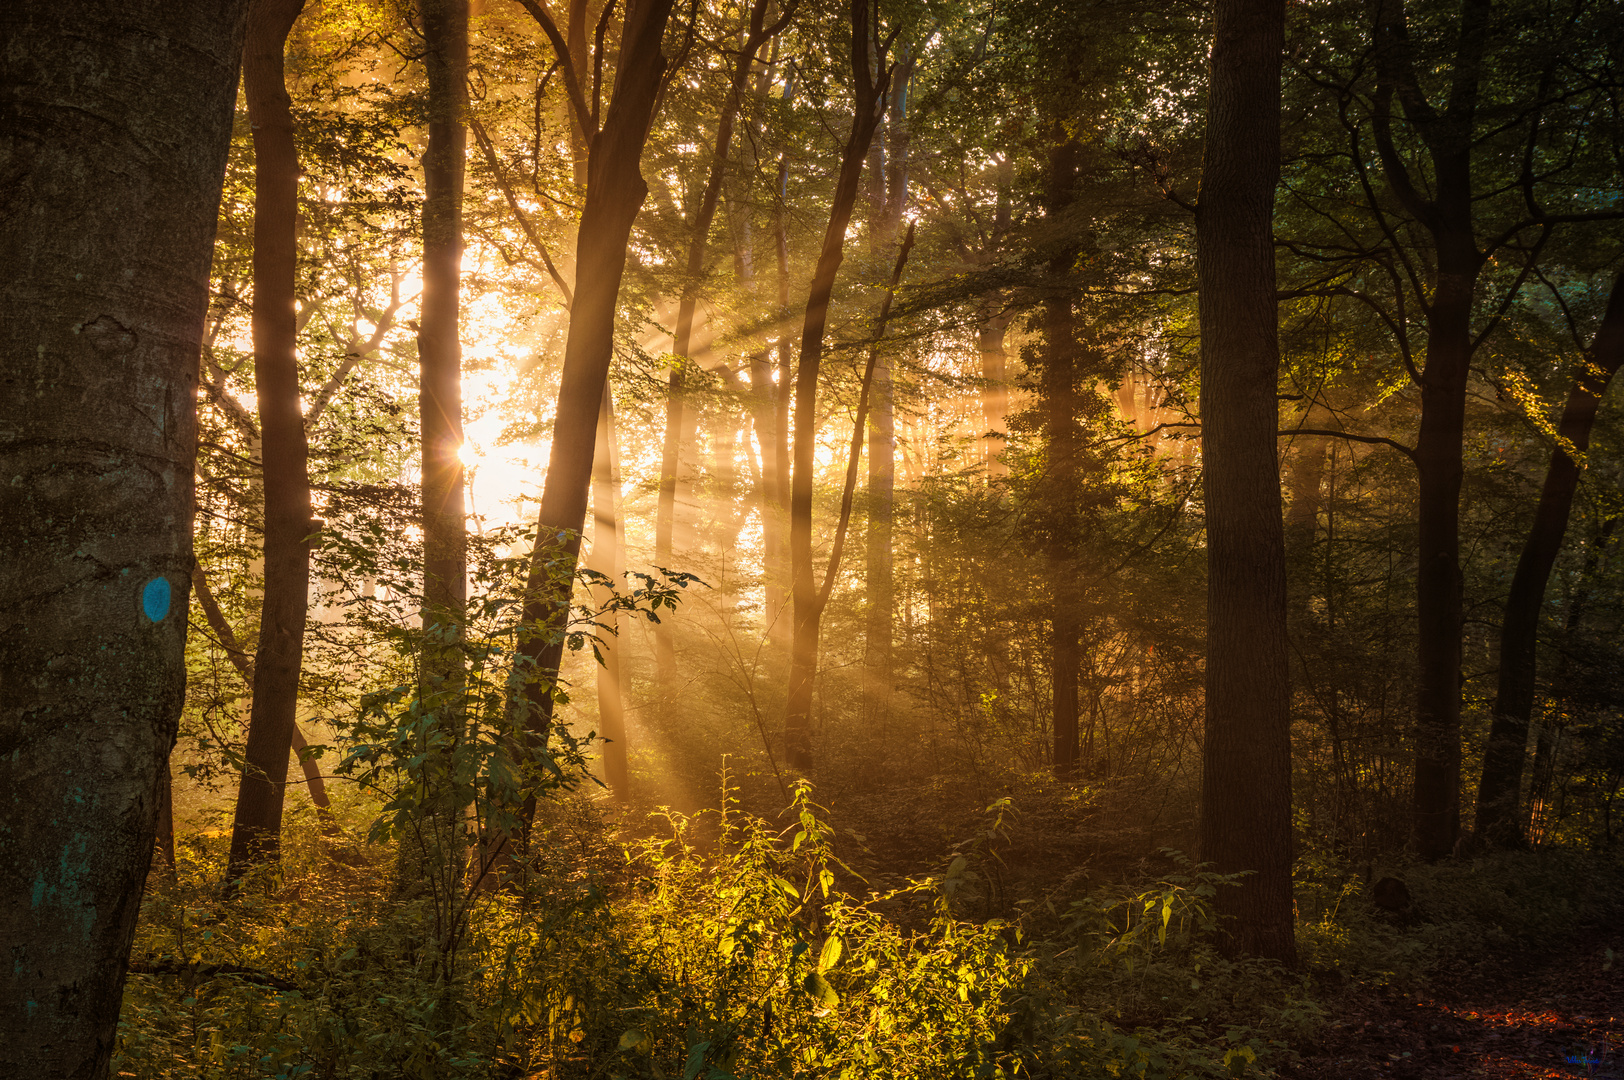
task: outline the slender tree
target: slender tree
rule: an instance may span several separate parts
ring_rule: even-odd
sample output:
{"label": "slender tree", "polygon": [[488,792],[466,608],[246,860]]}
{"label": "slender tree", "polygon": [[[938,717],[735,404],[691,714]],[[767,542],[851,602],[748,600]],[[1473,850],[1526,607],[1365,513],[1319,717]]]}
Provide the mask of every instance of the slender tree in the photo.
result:
{"label": "slender tree", "polygon": [[[868,435],[868,530],[866,540],[865,582],[867,589],[865,711],[874,717],[887,699],[891,688],[895,594],[894,551],[895,491],[895,390],[890,353],[878,351]],[[886,120],[887,164],[883,174],[886,193],[882,213],[873,231],[876,248],[883,250],[893,242],[906,210],[908,182],[908,93],[914,65],[911,57],[898,63],[890,91]]]}
{"label": "slender tree", "polygon": [[[629,0],[622,28],[617,67],[601,130],[597,122],[598,101],[588,106],[587,92],[568,65],[562,67],[572,111],[590,137],[587,187],[577,238],[577,268],[547,475],[539,512],[538,533],[522,620],[528,629],[521,660],[534,669],[523,694],[530,707],[527,724],[539,740],[550,731],[553,701],[551,693],[562,655],[574,577],[588,505],[599,417],[613,346],[615,312],[631,229],[648,191],[639,166],[666,66],[660,45],[671,10],[671,0]],[[530,0],[522,0],[561,58],[569,57],[569,48],[546,9]]]}
{"label": "slender tree", "polygon": [[1601,400],[1624,360],[1624,274],[1614,281],[1604,316],[1592,344],[1581,359],[1557,429],[1560,440],[1553,450],[1533,520],[1514,574],[1501,627],[1497,692],[1478,793],[1476,831],[1481,838],[1496,846],[1514,846],[1523,842],[1520,798],[1530,723],[1536,690],[1536,662],[1541,610],[1549,578],[1565,537],[1574,497],[1582,474],[1579,459],[1587,451]]}
{"label": "slender tree", "polygon": [[[623,579],[625,564],[619,512],[620,473],[612,394],[606,380],[594,451],[592,489],[593,530],[589,567],[618,585]],[[604,777],[616,799],[625,802],[629,797],[629,776],[626,735],[624,669],[618,617],[612,609],[602,619],[604,631],[597,646],[602,659],[596,675],[600,733],[604,741]],[[608,599],[607,590],[597,590],[600,603]]]}
{"label": "slender tree", "polygon": [[[685,416],[685,364],[692,360],[693,331],[709,248],[710,235],[727,177],[735,124],[752,73],[753,61],[764,45],[789,24],[799,0],[783,2],[779,17],[770,24],[766,19],[776,0],[754,0],[750,8],[747,34],[731,70],[727,94],[718,115],[709,173],[696,205],[685,224],[689,234],[685,276],[674,328],[673,349],[676,361],[669,375],[665,430],[656,514],[655,564],[668,567],[672,559],[676,530],[681,450],[693,418]],[[675,673],[674,625],[668,618],[655,626],[657,675],[662,684],[668,684]]]}
{"label": "slender tree", "polygon": [[183,705],[199,353],[208,296],[211,250],[230,135],[246,3],[132,2],[113,6],[76,0],[20,0],[0,7],[0,424],[0,694],[0,795],[9,811],[0,838],[0,946],[7,959],[0,977],[0,1076],[102,1079],[113,1051],[125,970],[157,826],[159,782]]}
{"label": "slender tree", "polygon": [[853,124],[843,149],[828,221],[805,310],[799,361],[795,382],[790,519],[790,535],[793,620],[790,670],[785,719],[786,762],[792,769],[809,770],[813,763],[810,722],[823,600],[815,583],[812,556],[812,506],[818,381],[833,287],[844,256],[845,237],[859,194],[859,185],[868,148],[882,116],[891,70],[885,63],[886,41],[871,53],[871,46],[877,39],[877,13],[867,0],[850,0],[850,52],[854,94]]}
{"label": "slender tree", "polygon": [[1222,890],[1216,901],[1221,914],[1233,917],[1227,940],[1234,951],[1295,962],[1292,897],[1290,723],[1285,556],[1278,460],[1278,324],[1272,220],[1280,166],[1281,71],[1285,6],[1283,0],[1219,0],[1214,9],[1215,29],[1197,225],[1203,454],[1208,568],[1206,707],[1200,835],[1202,857],[1223,873],[1250,872],[1238,888]]}
{"label": "slender tree", "polygon": [[307,467],[308,447],[300,392],[295,295],[299,169],[290,96],[285,85],[284,56],[288,36],[305,0],[253,0],[249,10],[243,77],[255,153],[252,332],[265,513],[263,543],[264,587],[244,762],[235,808],[227,880],[235,883],[253,865],[277,860],[290,749],[295,725],[309,591],[311,507]]}

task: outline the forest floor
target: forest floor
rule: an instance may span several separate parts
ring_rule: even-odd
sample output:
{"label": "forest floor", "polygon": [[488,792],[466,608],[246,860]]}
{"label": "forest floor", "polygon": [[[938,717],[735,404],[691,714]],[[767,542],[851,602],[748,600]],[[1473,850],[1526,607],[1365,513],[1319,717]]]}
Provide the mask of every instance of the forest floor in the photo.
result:
{"label": "forest floor", "polygon": [[1422,1080],[1469,1077],[1502,1080],[1584,1077],[1624,1080],[1624,918],[1588,928],[1545,953],[1512,952],[1468,968],[1439,972],[1426,993],[1404,995],[1349,988],[1321,999],[1330,1016],[1338,1018],[1326,1027],[1316,1047],[1303,1049],[1301,1060],[1281,1071],[1288,1080],[1346,1080],[1369,1077]]}

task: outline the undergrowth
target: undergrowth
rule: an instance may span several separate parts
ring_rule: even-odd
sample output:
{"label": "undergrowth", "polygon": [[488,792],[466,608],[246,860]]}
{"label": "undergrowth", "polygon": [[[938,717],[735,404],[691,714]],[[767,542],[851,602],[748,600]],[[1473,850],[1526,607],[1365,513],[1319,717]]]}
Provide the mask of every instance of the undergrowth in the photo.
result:
{"label": "undergrowth", "polygon": [[1441,963],[1566,929],[1598,915],[1604,902],[1582,884],[1610,872],[1599,860],[1571,854],[1512,855],[1472,864],[1405,868],[1415,910],[1394,918],[1371,907],[1359,876],[1327,860],[1305,859],[1297,896],[1306,973],[1220,955],[1212,898],[1232,881],[1164,852],[1163,871],[1085,893],[1020,901],[1006,917],[994,917],[1007,800],[989,807],[983,829],[952,852],[938,875],[875,892],[842,859],[862,838],[837,834],[803,786],[778,822],[741,813],[732,801],[693,817],[662,812],[639,839],[617,837],[587,797],[564,793],[542,806],[527,854],[502,890],[470,890],[464,935],[451,942],[425,931],[432,914],[390,880],[398,865],[387,847],[324,849],[312,822],[295,822],[283,879],[273,891],[245,889],[229,904],[217,899],[224,854],[216,838],[186,843],[174,881],[156,884],[145,902],[114,1071],[135,1078],[703,1078],[1190,1077],[1267,1076],[1320,1025],[1313,973],[1335,972],[1374,984],[1420,982]]}

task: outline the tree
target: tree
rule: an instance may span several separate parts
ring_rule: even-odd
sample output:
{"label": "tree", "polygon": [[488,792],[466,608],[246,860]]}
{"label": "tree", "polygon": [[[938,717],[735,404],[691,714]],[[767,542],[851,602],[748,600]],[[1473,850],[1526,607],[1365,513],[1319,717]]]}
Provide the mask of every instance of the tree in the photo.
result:
{"label": "tree", "polygon": [[1428,6],[1415,19],[1404,0],[1370,4],[1359,36],[1322,35],[1304,48],[1323,55],[1303,65],[1331,107],[1343,145],[1327,155],[1316,146],[1302,161],[1340,163],[1332,175],[1307,170],[1312,185],[1293,180],[1293,201],[1313,207],[1316,225],[1293,229],[1284,246],[1312,269],[1302,293],[1345,297],[1386,330],[1392,353],[1417,391],[1419,416],[1413,449],[1389,438],[1367,438],[1405,451],[1416,469],[1415,674],[1411,832],[1416,851],[1430,861],[1452,853],[1459,838],[1465,579],[1460,530],[1473,381],[1495,383],[1526,286],[1551,266],[1555,237],[1572,225],[1618,220],[1620,212],[1593,194],[1615,183],[1616,161],[1586,134],[1595,116],[1610,114],[1617,83],[1607,51],[1617,36],[1615,16],[1602,7],[1539,8],[1466,0],[1453,15]]}
{"label": "tree", "polygon": [[1547,469],[1533,523],[1519,557],[1501,626],[1498,684],[1478,794],[1476,832],[1482,839],[1499,846],[1515,846],[1522,842],[1521,790],[1530,721],[1535,698],[1540,613],[1550,575],[1562,546],[1581,472],[1579,459],[1586,453],[1602,399],[1624,360],[1624,274],[1614,280],[1604,315],[1591,346],[1582,356],[1557,429],[1558,438]]}
{"label": "tree", "polygon": [[821,615],[838,562],[833,556],[823,590],[815,586],[812,559],[812,504],[818,382],[833,289],[844,255],[845,234],[855,208],[864,161],[884,108],[891,70],[884,62],[891,38],[880,44],[871,59],[871,45],[878,42],[878,13],[867,0],[850,0],[850,55],[854,95],[852,126],[844,147],[827,225],[806,304],[794,396],[790,520],[790,537],[793,619],[790,669],[784,729],[786,762],[792,769],[809,770],[813,762],[810,727]]}
{"label": "tree", "polygon": [[454,625],[461,622],[466,594],[466,524],[462,452],[463,428],[461,390],[460,285],[463,238],[462,214],[467,136],[468,0],[421,0],[421,10],[428,89],[428,137],[423,159],[423,286],[418,338],[422,448],[425,619]]}
{"label": "tree", "polygon": [[126,963],[153,847],[160,780],[183,703],[198,356],[208,292],[209,262],[232,119],[246,4],[23,2],[0,10],[0,366],[0,515],[0,738],[0,796],[11,809],[0,839],[0,880],[8,897],[0,937],[8,959],[0,984],[0,1073],[38,1077],[105,1077],[113,1047]]}
{"label": "tree", "polygon": [[1232,950],[1295,962],[1292,896],[1290,722],[1285,555],[1277,450],[1279,345],[1272,220],[1280,166],[1281,69],[1285,11],[1283,0],[1221,0],[1215,7],[1211,78],[1196,233],[1200,317],[1202,446],[1208,559],[1207,665],[1200,835],[1202,857],[1222,873],[1252,872],[1239,886],[1216,897],[1219,912],[1234,918],[1228,939]]}
{"label": "tree", "polygon": [[252,865],[277,859],[290,748],[295,728],[309,589],[311,514],[306,430],[300,391],[295,297],[298,164],[291,104],[284,79],[284,49],[305,0],[255,0],[250,6],[244,53],[244,83],[255,153],[252,329],[264,496],[264,594],[244,764],[235,808],[227,880],[235,883]]}
{"label": "tree", "polygon": [[[684,223],[689,232],[686,264],[673,338],[674,365],[669,376],[665,437],[661,465],[656,532],[656,565],[665,566],[672,560],[676,523],[681,450],[686,423],[684,416],[685,365],[691,361],[694,321],[704,277],[710,234],[728,171],[734,128],[756,56],[792,20],[799,0],[785,0],[778,18],[769,25],[766,20],[773,0],[753,0],[746,37],[731,70],[727,93],[718,115],[710,170],[692,213]],[[657,624],[655,632],[659,680],[668,686],[675,669],[675,649],[672,622],[667,620]]]}
{"label": "tree", "polygon": [[[563,650],[574,577],[588,505],[600,413],[614,341],[614,318],[632,225],[648,191],[638,163],[649,131],[666,65],[661,46],[672,0],[629,0],[621,35],[618,64],[601,130],[597,122],[599,102],[595,97],[589,109],[586,92],[566,63],[562,68],[573,115],[588,134],[589,154],[586,194],[577,235],[577,268],[546,482],[539,511],[538,532],[522,618],[529,634],[521,648],[522,662],[532,667],[523,695],[531,710],[527,722],[533,735],[544,740],[551,726],[553,690]],[[563,60],[571,54],[563,38],[543,7],[525,4]]]}

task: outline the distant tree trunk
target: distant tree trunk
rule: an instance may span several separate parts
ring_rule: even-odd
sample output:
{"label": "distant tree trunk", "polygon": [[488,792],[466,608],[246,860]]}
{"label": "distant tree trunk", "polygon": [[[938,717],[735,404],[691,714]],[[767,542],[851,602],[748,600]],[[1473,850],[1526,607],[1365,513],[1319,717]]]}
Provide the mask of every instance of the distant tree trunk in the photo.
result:
{"label": "distant tree trunk", "polygon": [[[1331,443],[1330,437],[1321,435],[1298,435],[1293,438],[1285,479],[1290,498],[1285,510],[1284,537],[1289,567],[1306,566],[1317,534],[1320,505],[1320,490],[1324,480]],[[1311,590],[1305,581],[1291,582],[1288,575],[1288,596],[1289,618],[1294,623],[1306,618]],[[1311,404],[1301,426],[1325,430],[1336,422],[1323,403],[1316,401]]]}
{"label": "distant tree trunk", "polygon": [[[1565,724],[1561,706],[1566,695],[1567,675],[1570,665],[1568,654],[1564,651],[1552,680],[1554,700],[1538,730],[1528,802],[1524,819],[1530,837],[1545,831],[1544,813],[1547,808],[1550,790],[1554,778],[1556,753]],[[1586,612],[1602,554],[1611,542],[1619,519],[1617,515],[1607,517],[1589,546],[1580,579],[1581,583],[1569,604],[1563,635],[1570,640],[1579,627]]]}
{"label": "distant tree trunk", "polygon": [[1007,425],[1008,401],[1008,376],[1005,337],[1009,318],[1003,314],[986,319],[978,329],[977,347],[982,369],[983,432],[986,474],[991,479],[1007,477],[1010,471],[1003,459],[1006,441],[1003,433]]}
{"label": "distant tree trunk", "polygon": [[[895,437],[895,401],[891,358],[877,343],[868,439],[868,523],[865,576],[867,603],[865,650],[865,714],[875,718],[889,699],[892,678],[894,598]],[[884,175],[884,213],[875,234],[876,246],[882,249],[892,243],[901,225],[907,202],[908,164],[907,100],[913,61],[900,61],[893,78],[888,107],[888,160]]]}
{"label": "distant tree trunk", "polygon": [[287,38],[304,0],[254,0],[250,8],[244,55],[244,84],[255,150],[254,279],[252,318],[257,406],[262,443],[264,510],[264,591],[243,770],[236,803],[226,881],[233,884],[255,865],[277,861],[290,746],[296,715],[309,588],[311,508],[307,466],[308,450],[300,393],[295,295],[298,160],[295,148],[291,102],[285,86],[283,57]]}
{"label": "distant tree trunk", "polygon": [[[594,529],[589,567],[610,578],[617,588],[624,583],[624,550],[619,521],[619,461],[611,391],[606,380],[598,422],[593,464],[592,495]],[[597,671],[597,690],[605,779],[617,801],[626,802],[629,798],[628,748],[626,739],[623,670],[618,616],[612,610],[601,619],[605,632],[598,646],[603,660]],[[599,589],[595,596],[600,603],[609,600],[608,590]]]}
{"label": "distant tree trunk", "polygon": [[[693,420],[685,418],[684,402],[685,374],[681,366],[691,359],[693,324],[704,274],[710,232],[726,178],[734,125],[748,82],[753,60],[765,42],[785,26],[799,0],[790,0],[784,5],[785,13],[770,28],[765,21],[772,0],[754,0],[751,11],[749,33],[731,74],[728,92],[718,116],[711,168],[694,212],[686,224],[690,231],[687,267],[674,330],[673,351],[678,360],[669,377],[665,431],[656,516],[656,564],[668,567],[673,554],[678,512],[678,489],[681,484],[681,449]],[[667,618],[655,627],[657,671],[660,683],[668,685],[675,671],[674,626]]]}
{"label": "distant tree trunk", "polygon": [[[204,613],[206,621],[227,654],[228,658],[250,688],[254,685],[254,665],[221,611],[200,566],[195,566],[192,574],[193,596]],[[307,755],[308,742],[296,722],[291,731],[290,748],[300,764],[311,800],[316,809],[324,834],[335,836],[342,832],[331,810],[319,764],[315,758]]]}
{"label": "distant tree trunk", "polygon": [[[1066,780],[1073,775],[1079,748],[1079,698],[1081,621],[1076,576],[1075,506],[1082,476],[1083,437],[1079,428],[1080,396],[1079,345],[1070,272],[1079,252],[1069,244],[1052,258],[1047,269],[1053,278],[1042,306],[1041,393],[1046,413],[1043,432],[1046,463],[1042,481],[1048,568],[1050,576],[1050,679],[1053,741],[1051,764],[1057,779]],[[1056,219],[1075,202],[1081,146],[1057,131],[1058,140],[1049,153],[1045,212]]]}
{"label": "distant tree trunk", "polygon": [[[777,333],[775,378],[772,387],[771,447],[762,446],[764,475],[770,454],[775,482],[764,496],[763,513],[775,519],[771,532],[764,525],[764,570],[767,581],[767,611],[765,615],[768,639],[782,648],[790,643],[792,617],[787,617],[791,568],[788,544],[788,517],[791,501],[792,460],[790,449],[790,422],[789,409],[792,393],[793,368],[791,339],[786,327],[781,325]],[[786,211],[788,176],[787,154],[780,154],[773,214],[778,308],[787,323],[789,308],[789,267]],[[791,85],[786,91],[786,100],[793,89]]]}
{"label": "distant tree trunk", "polygon": [[[599,417],[613,348],[615,311],[631,228],[648,190],[639,167],[666,62],[660,47],[672,0],[631,0],[623,24],[619,60],[603,127],[591,137],[587,189],[576,243],[577,271],[547,475],[538,517],[538,533],[522,616],[528,636],[521,646],[521,662],[533,668],[522,695],[528,706],[527,724],[535,738],[544,742],[550,733],[553,703],[551,691],[558,674],[591,483]],[[558,32],[543,8],[527,6],[555,39]]]}
{"label": "distant tree trunk", "polygon": [[[1006,332],[1010,317],[1005,311],[986,313],[978,328],[977,348],[981,363],[983,422],[983,453],[986,475],[990,482],[1009,476],[1008,464],[1002,459],[1007,443],[1005,436],[1009,401]],[[994,258],[1013,224],[1010,190],[1013,183],[1013,162],[1006,152],[999,161],[996,200],[992,233],[989,244],[983,253],[983,259]]]}
{"label": "distant tree trunk", "polygon": [[1238,888],[1223,888],[1214,900],[1220,913],[1229,917],[1228,949],[1295,963],[1292,895],[1290,722],[1285,555],[1278,463],[1278,323],[1272,221],[1280,164],[1281,69],[1284,28],[1284,0],[1220,0],[1216,5],[1209,106],[1197,221],[1203,454],[1209,579],[1201,856],[1221,873],[1250,872]]}
{"label": "distant tree trunk", "polygon": [[[1501,628],[1498,687],[1477,800],[1477,835],[1495,846],[1517,846],[1523,842],[1520,808],[1521,785],[1536,687],[1536,662],[1541,610],[1549,577],[1562,546],[1581,473],[1580,466],[1560,444],[1553,451],[1534,519],[1512,580]],[[1582,358],[1558,427],[1558,434],[1582,454],[1587,450],[1600,403],[1624,358],[1624,274],[1615,280],[1605,315],[1588,355]]]}
{"label": "distant tree trunk", "polygon": [[765,350],[752,356],[750,363],[750,390],[752,402],[752,417],[761,455],[761,479],[759,502],[763,533],[764,620],[770,638],[776,636],[776,624],[782,616],[786,597],[785,582],[787,575],[782,556],[784,542],[782,489],[783,485],[779,470],[779,454],[778,401],[781,387],[774,385],[772,355]]}
{"label": "distant tree trunk", "polygon": [[812,504],[814,484],[817,386],[832,291],[843,258],[845,235],[857,200],[864,159],[881,115],[889,73],[879,56],[880,76],[876,81],[870,67],[870,21],[868,0],[851,0],[851,65],[854,78],[855,106],[851,132],[844,147],[829,218],[805,311],[799,365],[795,384],[790,521],[793,615],[790,673],[788,683],[785,723],[786,762],[793,770],[808,771],[813,763],[810,723],[821,614],[812,561]]}
{"label": "distant tree trunk", "polygon": [[199,356],[209,292],[210,260],[233,115],[246,3],[14,1],[0,6],[0,453],[0,779],[6,818],[0,833],[0,916],[0,1076],[105,1078],[115,1041],[126,966],[154,846],[160,776],[175,738],[184,698]]}
{"label": "distant tree trunk", "polygon": [[[420,0],[425,46],[424,64],[428,83],[428,140],[422,160],[425,192],[423,208],[423,283],[418,339],[420,378],[425,621],[461,626],[466,598],[466,520],[463,465],[460,455],[464,439],[461,396],[460,275],[463,241],[462,209],[465,173],[468,53],[468,0]],[[444,663],[426,666],[429,674],[455,678],[457,674]]]}
{"label": "distant tree trunk", "polygon": [[176,854],[173,803],[173,784],[171,771],[167,761],[158,776],[158,820],[155,850],[166,876],[173,881],[176,871]]}

